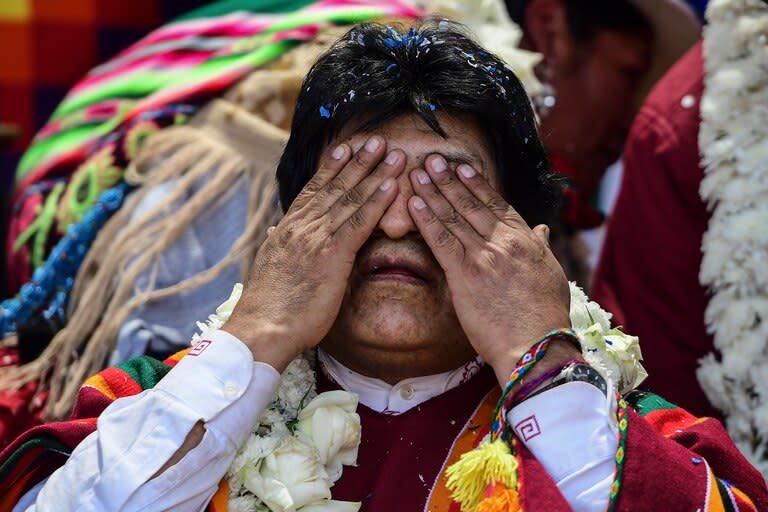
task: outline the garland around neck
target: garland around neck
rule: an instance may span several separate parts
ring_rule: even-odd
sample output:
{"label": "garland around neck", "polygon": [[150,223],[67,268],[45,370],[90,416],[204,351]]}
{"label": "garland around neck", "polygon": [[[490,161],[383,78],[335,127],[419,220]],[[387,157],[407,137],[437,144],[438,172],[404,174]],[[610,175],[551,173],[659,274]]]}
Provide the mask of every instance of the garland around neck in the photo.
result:
{"label": "garland around neck", "polygon": [[768,238],[765,222],[768,217],[768,48],[768,3],[762,0],[711,0],[707,10],[708,25],[704,31],[705,84],[701,107],[701,122],[699,144],[705,175],[700,188],[700,195],[713,211],[702,244],[703,256],[699,281],[713,292],[704,316],[709,332],[714,335],[714,347],[722,355],[709,354],[701,360],[696,376],[712,404],[725,413],[728,431],[744,455],[768,478],[768,294],[768,267],[766,261]]}
{"label": "garland around neck", "polygon": [[[355,465],[361,437],[360,419],[356,411],[358,400],[355,394],[336,390],[317,395],[315,374],[316,352],[312,350],[296,358],[283,373],[278,390],[269,407],[263,412],[248,439],[240,448],[227,474],[230,493],[228,511],[233,512],[353,512],[359,510],[361,503],[331,500],[331,487],[341,477],[343,466]],[[627,335],[610,327],[610,315],[596,303],[589,300],[579,287],[571,283],[571,315],[572,329],[580,338],[585,359],[623,393],[633,390],[647,375],[640,362],[642,358],[637,337]],[[242,293],[242,284],[236,284],[230,297],[204,322],[197,322],[201,333],[193,335],[192,346],[202,340],[210,331],[221,328],[229,318]]]}

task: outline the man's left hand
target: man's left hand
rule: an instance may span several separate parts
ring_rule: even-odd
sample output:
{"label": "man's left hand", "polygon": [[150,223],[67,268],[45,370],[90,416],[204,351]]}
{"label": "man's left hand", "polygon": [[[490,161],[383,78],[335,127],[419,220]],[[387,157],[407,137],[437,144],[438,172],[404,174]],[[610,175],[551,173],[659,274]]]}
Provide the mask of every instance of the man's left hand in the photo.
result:
{"label": "man's left hand", "polygon": [[548,246],[548,226],[538,225],[532,230],[515,210],[495,191],[484,177],[471,166],[462,163],[452,170],[441,155],[432,155],[426,159],[426,171],[419,169],[412,171],[410,177],[415,194],[409,201],[409,208],[414,221],[445,273],[457,316],[472,346],[494,369],[500,382],[505,382],[518,359],[530,345],[552,329],[570,327],[569,306],[569,287],[562,268]]}

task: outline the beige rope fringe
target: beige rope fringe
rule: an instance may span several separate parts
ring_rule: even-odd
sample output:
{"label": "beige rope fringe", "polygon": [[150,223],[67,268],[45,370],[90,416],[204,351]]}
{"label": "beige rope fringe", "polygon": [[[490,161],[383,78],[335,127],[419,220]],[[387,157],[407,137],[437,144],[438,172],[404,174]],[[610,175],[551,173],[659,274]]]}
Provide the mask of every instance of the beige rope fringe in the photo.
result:
{"label": "beige rope fringe", "polygon": [[[267,227],[277,221],[279,214],[275,209],[276,189],[272,172],[257,169],[241,155],[199,128],[185,126],[166,129],[150,138],[126,177],[142,185],[100,231],[79,272],[73,290],[69,307],[69,322],[35,361],[19,367],[3,369],[0,373],[0,389],[14,389],[33,381],[41,381],[50,393],[43,413],[48,420],[63,418],[70,412],[78,390],[84,379],[103,368],[108,356],[114,349],[120,327],[133,311],[154,301],[195,288],[213,280],[231,265],[239,261],[244,273],[263,238]],[[225,257],[207,270],[166,288],[154,289],[154,279],[142,290],[136,289],[137,278],[149,270],[151,278],[158,257],[178,239],[193,220],[205,215],[206,210],[227,199],[236,187],[248,185],[249,189],[248,216],[244,233],[236,240]],[[157,184],[176,180],[169,194],[160,203],[132,221],[133,209]],[[164,209],[186,194],[206,176],[211,176],[173,215],[165,217]]]}

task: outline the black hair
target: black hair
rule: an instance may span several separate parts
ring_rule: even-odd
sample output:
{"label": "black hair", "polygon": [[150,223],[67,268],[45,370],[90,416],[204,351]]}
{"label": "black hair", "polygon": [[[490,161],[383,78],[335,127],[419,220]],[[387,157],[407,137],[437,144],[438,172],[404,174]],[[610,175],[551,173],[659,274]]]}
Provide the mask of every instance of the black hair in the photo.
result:
{"label": "black hair", "polygon": [[535,119],[528,96],[519,80],[503,62],[469,38],[460,24],[446,21],[432,21],[406,32],[376,24],[360,24],[346,33],[314,64],[304,81],[297,103],[289,139],[277,169],[280,199],[285,211],[315,172],[322,149],[350,122],[361,122],[357,130],[368,131],[401,114],[415,112],[432,130],[445,137],[435,111],[467,114],[484,127],[499,175],[500,191],[530,225],[553,221],[559,192],[543,147],[539,139]]}
{"label": "black hair", "polygon": [[[590,43],[598,32],[606,30],[646,34],[653,34],[652,27],[643,13],[635,6],[626,0],[561,0],[565,8],[567,22],[572,36],[577,42]],[[505,0],[508,12],[512,20],[524,29],[524,14],[531,0]]]}

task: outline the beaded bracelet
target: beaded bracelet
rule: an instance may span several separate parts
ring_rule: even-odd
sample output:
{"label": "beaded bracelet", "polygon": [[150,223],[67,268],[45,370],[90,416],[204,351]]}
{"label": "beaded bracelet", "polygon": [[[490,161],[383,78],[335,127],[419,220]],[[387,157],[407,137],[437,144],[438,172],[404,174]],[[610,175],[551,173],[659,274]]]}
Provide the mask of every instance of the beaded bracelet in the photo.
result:
{"label": "beaded bracelet", "polygon": [[506,416],[509,409],[509,399],[512,388],[545,356],[549,348],[551,341],[558,340],[566,341],[573,344],[581,350],[581,346],[577,336],[571,329],[561,329],[552,331],[531,346],[517,362],[515,367],[511,373],[508,382],[504,388],[494,411],[490,434],[491,442],[500,438],[505,439],[507,427],[507,421]]}

